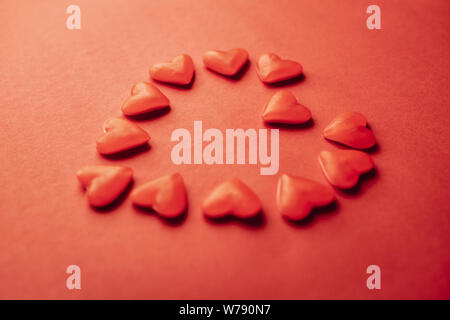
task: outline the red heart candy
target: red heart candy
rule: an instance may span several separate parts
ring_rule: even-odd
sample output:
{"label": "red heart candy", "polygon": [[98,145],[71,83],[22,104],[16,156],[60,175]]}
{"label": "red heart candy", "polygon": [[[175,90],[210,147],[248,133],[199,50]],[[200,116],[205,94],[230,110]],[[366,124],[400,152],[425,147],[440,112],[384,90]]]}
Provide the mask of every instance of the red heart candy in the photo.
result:
{"label": "red heart candy", "polygon": [[265,107],[262,117],[265,122],[276,123],[294,124],[298,124],[306,122],[311,119],[311,111],[306,107],[298,103],[296,98],[290,91],[286,90],[282,90],[275,93]]}
{"label": "red heart candy", "polygon": [[245,50],[240,48],[236,48],[225,52],[223,51],[209,51],[204,54],[203,61],[205,66],[209,69],[221,74],[229,76],[235,75],[244,65],[248,59],[248,52]]}
{"label": "red heart candy", "polygon": [[350,147],[360,149],[366,149],[374,146],[376,142],[374,135],[367,127],[367,120],[363,115],[357,112],[347,112],[340,115],[332,121],[332,123],[324,129],[323,134],[326,139],[338,142]]}
{"label": "red heart candy", "polygon": [[87,197],[90,204],[96,207],[101,207],[111,203],[126,189],[132,178],[133,172],[131,168],[120,166],[93,165],[91,166],[86,166],[79,170],[76,175],[82,186],[87,189]]}
{"label": "red heart candy", "polygon": [[100,154],[112,154],[136,147],[146,143],[150,138],[147,132],[131,122],[127,120],[119,118],[111,118],[113,119],[106,120],[104,124],[104,129],[105,133],[97,139],[97,149]]}
{"label": "red heart candy", "polygon": [[183,54],[178,56],[177,56],[170,62],[166,62],[155,64],[150,68],[149,72],[152,79],[157,80],[162,82],[186,85],[190,83],[193,77],[194,73],[194,64],[192,59],[189,55]]}
{"label": "red heart candy", "polygon": [[354,150],[338,150],[334,151],[322,151],[319,156],[319,162],[326,177],[331,184],[339,188],[346,189],[354,187],[357,183],[360,175],[374,168],[374,164],[370,156],[362,151]]}
{"label": "red heart candy", "polygon": [[281,81],[290,79],[300,75],[303,70],[302,65],[297,62],[289,60],[283,60],[278,56],[272,53],[267,53],[260,56],[257,63],[257,72],[260,79],[265,83],[275,83]]}
{"label": "red heart candy", "polygon": [[187,204],[186,192],[182,176],[177,173],[159,178],[146,183],[136,188],[130,196],[133,203],[140,206],[151,208],[158,213],[167,218],[175,218],[185,211]]}
{"label": "red heart candy", "polygon": [[277,196],[277,203],[278,209],[281,215],[291,220],[299,220],[305,218],[311,211],[315,207],[324,206],[333,202],[335,198],[334,190],[329,186],[307,179],[284,174],[278,179]]}
{"label": "red heart candy", "polygon": [[169,101],[167,97],[155,86],[149,83],[145,82],[138,82],[133,86],[132,91],[132,96],[128,98],[123,104],[121,108],[123,113],[126,115],[138,115],[154,111],[165,108],[169,106]]}
{"label": "red heart candy", "polygon": [[234,215],[239,218],[250,218],[256,216],[261,210],[261,204],[259,199],[254,192],[241,181],[235,178],[220,184],[213,189],[203,202],[202,207],[204,213],[207,217],[214,218],[218,218],[226,216],[230,214]]}

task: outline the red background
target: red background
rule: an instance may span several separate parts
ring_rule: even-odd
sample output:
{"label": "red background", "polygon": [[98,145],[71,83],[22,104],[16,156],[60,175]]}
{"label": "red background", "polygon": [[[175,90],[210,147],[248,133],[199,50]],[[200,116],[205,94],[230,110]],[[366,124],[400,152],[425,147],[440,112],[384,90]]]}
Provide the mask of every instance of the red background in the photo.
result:
{"label": "red background", "polygon": [[[9,1],[0,2],[0,182],[0,298],[16,298],[283,299],[324,298],[450,298],[449,219],[449,58],[450,40],[449,25],[450,1],[375,1],[381,7],[382,31],[366,29],[366,9],[373,1],[240,1],[232,0],[210,1]],[[286,86],[313,112],[313,127],[280,130],[280,170],[277,176],[260,176],[258,166],[236,165],[173,165],[170,159],[170,133],[177,128],[193,128],[193,120],[203,120],[203,128],[264,128],[260,115],[264,104],[277,89],[260,83],[255,71],[255,59],[266,51],[302,62],[306,79]],[[380,146],[371,153],[378,169],[352,193],[339,193],[336,210],[316,214],[304,224],[290,225],[277,214],[275,206],[276,181],[282,172],[325,181],[317,160],[318,152],[338,148],[321,137],[322,130],[340,111],[361,111],[367,118]],[[124,160],[107,160],[96,153],[95,142],[105,119],[120,114],[120,106],[135,81],[148,80],[149,65],[168,60],[179,53],[190,53],[196,65],[195,82],[190,90],[158,85],[171,101],[172,111],[159,118],[138,123],[151,134],[151,149]],[[134,209],[128,198],[111,212],[97,212],[90,208],[74,174],[82,165],[99,163],[128,165],[135,170],[135,185],[178,170],[184,177],[188,192],[189,210],[185,220],[175,225]],[[256,226],[233,221],[217,224],[205,220],[200,211],[201,200],[212,187],[229,176],[239,176],[262,198],[265,220]],[[251,65],[239,81],[233,81],[204,70],[201,58],[205,50],[244,47],[250,52]],[[82,291],[65,289],[65,268],[74,263],[82,269]],[[381,267],[382,290],[372,292],[366,288],[366,268],[373,263]],[[66,7],[72,3],[81,6],[81,30],[66,29]]]}

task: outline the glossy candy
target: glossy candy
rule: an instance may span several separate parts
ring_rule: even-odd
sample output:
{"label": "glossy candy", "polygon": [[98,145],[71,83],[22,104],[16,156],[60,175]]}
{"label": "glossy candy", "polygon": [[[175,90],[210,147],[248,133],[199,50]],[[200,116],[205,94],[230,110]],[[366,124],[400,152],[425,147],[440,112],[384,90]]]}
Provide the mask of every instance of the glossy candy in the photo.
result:
{"label": "glossy candy", "polygon": [[177,56],[170,62],[164,62],[156,64],[150,67],[149,73],[151,78],[163,82],[184,85],[189,84],[192,80],[194,73],[194,64],[192,59],[189,55],[183,54]]}
{"label": "glossy candy", "polygon": [[347,112],[340,115],[332,121],[332,123],[325,128],[323,132],[323,135],[326,139],[334,141],[356,149],[365,149],[373,147],[376,142],[373,132],[367,127],[367,120],[363,115],[357,112]]}
{"label": "glossy candy", "polygon": [[218,218],[226,216],[230,214],[240,218],[251,218],[258,214],[261,210],[261,204],[259,199],[254,192],[239,179],[235,178],[224,182],[215,187],[205,199],[203,202],[202,207],[204,213],[207,217],[214,218]]}
{"label": "glossy candy", "polygon": [[221,74],[228,76],[234,75],[244,66],[248,59],[248,52],[245,50],[240,48],[236,48],[228,51],[209,51],[204,54],[203,59],[204,65],[209,69]]}
{"label": "glossy candy", "polygon": [[120,166],[94,165],[90,166],[86,166],[79,170],[76,175],[81,184],[86,190],[88,201],[92,206],[101,207],[112,203],[124,191],[131,181],[132,179],[133,172],[131,168]]}
{"label": "glossy candy", "polygon": [[97,139],[97,151],[102,154],[112,154],[136,147],[145,144],[150,138],[147,132],[131,122],[125,119],[119,118],[112,118],[104,122],[104,129],[105,133]]}
{"label": "glossy candy", "polygon": [[271,98],[265,107],[263,112],[262,117],[265,122],[274,123],[294,124],[298,124],[306,122],[311,119],[311,111],[306,107],[298,103],[296,98],[290,91],[286,90],[282,90],[275,93]]}
{"label": "glossy candy", "polygon": [[153,209],[154,211],[167,218],[174,218],[180,215],[186,210],[187,200],[185,187],[182,176],[177,173],[165,176],[146,183],[134,189],[130,197],[132,202],[137,205]]}
{"label": "glossy candy", "polygon": [[169,106],[169,101],[167,97],[155,86],[147,82],[139,82],[134,85],[132,89],[131,96],[126,99],[121,108],[123,113],[126,115],[132,115],[130,116],[138,115],[154,111],[165,108]]}
{"label": "glossy candy", "polygon": [[335,198],[335,194],[333,189],[329,185],[325,185],[309,179],[284,174],[278,179],[277,195],[276,199],[279,212],[281,215],[291,220],[299,220],[307,217],[313,208],[327,205],[333,202]]}
{"label": "glossy candy", "polygon": [[331,184],[339,188],[346,189],[354,187],[357,183],[360,175],[373,169],[374,168],[374,164],[370,156],[362,151],[354,150],[337,150],[335,151],[322,151],[319,156],[319,162],[326,177]]}
{"label": "glossy candy", "polygon": [[275,54],[271,53],[267,53],[260,56],[257,63],[257,72],[260,79],[265,83],[274,83],[294,78],[302,74],[303,70],[302,65],[297,62],[289,60],[284,60]]}

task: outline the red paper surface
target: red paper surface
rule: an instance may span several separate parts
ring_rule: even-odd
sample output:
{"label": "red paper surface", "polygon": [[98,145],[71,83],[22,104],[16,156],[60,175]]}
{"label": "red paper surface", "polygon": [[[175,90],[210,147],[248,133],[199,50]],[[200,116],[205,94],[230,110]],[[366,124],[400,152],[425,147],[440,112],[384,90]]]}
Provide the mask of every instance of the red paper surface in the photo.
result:
{"label": "red paper surface", "polygon": [[[450,298],[449,173],[449,58],[450,40],[449,25],[450,1],[375,1],[381,7],[381,30],[367,30],[366,23],[368,1],[205,1],[8,1],[0,2],[0,182],[0,298],[54,298],[243,299],[309,299]],[[280,170],[276,176],[261,176],[255,165],[174,165],[170,159],[172,131],[179,128],[193,129],[193,120],[203,120],[203,128],[264,128],[260,115],[270,96],[279,89],[262,84],[255,73],[256,57],[268,51],[303,63],[305,80],[285,86],[313,111],[314,124],[304,129],[280,129]],[[339,113],[354,110],[365,114],[379,144],[372,154],[377,170],[353,193],[338,192],[337,209],[317,215],[302,225],[287,224],[277,213],[275,203],[276,181],[282,172],[326,182],[317,161],[319,151],[339,148],[321,137],[322,129]],[[152,136],[151,149],[127,159],[109,160],[96,153],[95,141],[106,118],[121,115],[120,107],[134,82],[148,80],[148,67],[153,63],[169,60],[180,52],[192,55],[196,66],[195,82],[189,90],[157,85],[170,98],[172,110],[162,117],[138,122]],[[90,208],[74,173],[85,164],[114,164],[133,167],[136,185],[178,170],[184,177],[190,206],[185,220],[172,225],[154,215],[136,210],[127,199],[111,212],[97,212]],[[234,221],[217,224],[204,219],[200,209],[202,200],[214,185],[233,175],[241,178],[260,196],[264,209],[264,222],[252,226]],[[206,50],[242,47],[250,51],[250,67],[237,82],[205,70],[200,57]],[[73,264],[81,266],[82,290],[66,289],[66,267]],[[381,266],[382,290],[366,289],[366,267],[373,264]],[[66,7],[73,3],[81,7],[81,30],[66,29]]]}

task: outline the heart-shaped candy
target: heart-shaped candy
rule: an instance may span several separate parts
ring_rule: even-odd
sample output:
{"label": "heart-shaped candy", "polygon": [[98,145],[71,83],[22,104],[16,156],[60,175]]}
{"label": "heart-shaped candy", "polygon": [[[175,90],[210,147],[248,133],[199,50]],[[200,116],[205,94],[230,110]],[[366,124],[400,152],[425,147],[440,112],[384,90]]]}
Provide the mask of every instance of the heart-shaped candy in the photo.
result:
{"label": "heart-shaped candy", "polygon": [[281,215],[291,220],[299,220],[305,218],[311,211],[315,207],[325,206],[333,202],[335,198],[335,194],[333,189],[329,185],[325,185],[309,179],[284,174],[278,179],[277,196],[277,203],[278,209]]}
{"label": "heart-shaped candy", "polygon": [[177,56],[170,62],[164,62],[155,64],[150,68],[149,73],[151,78],[163,82],[184,85],[189,84],[192,80],[194,73],[194,64],[192,59],[189,55],[183,54]]}
{"label": "heart-shaped candy", "polygon": [[110,204],[118,197],[119,197],[129,184],[132,178],[133,172],[131,168],[120,166],[94,165],[90,166],[86,166],[79,170],[76,175],[79,181],[84,188],[86,188],[88,201],[92,206],[101,207]]}
{"label": "heart-shaped candy", "polygon": [[182,176],[177,173],[165,176],[146,183],[134,189],[130,196],[133,203],[140,206],[145,207],[152,208],[154,211],[167,218],[175,218],[185,211],[187,204],[186,192]]}
{"label": "heart-shaped candy", "polygon": [[374,135],[371,130],[367,128],[367,120],[363,115],[357,112],[347,112],[340,115],[332,121],[332,123],[324,129],[323,134],[324,137],[329,140],[335,141],[350,147],[360,149],[365,149],[373,147],[376,142]]}
{"label": "heart-shaped candy", "polygon": [[150,138],[147,132],[140,128],[140,127],[125,119],[119,118],[112,118],[105,121],[104,128],[105,133],[97,139],[97,151],[102,154],[112,154],[136,147],[145,144]]}
{"label": "heart-shaped candy", "polygon": [[357,183],[360,175],[373,169],[374,165],[373,161],[369,155],[361,151],[355,150],[337,150],[335,151],[322,151],[319,156],[319,162],[326,177],[331,184],[339,188],[346,189],[354,187]]}
{"label": "heart-shaped candy", "polygon": [[121,108],[123,113],[130,116],[138,115],[154,111],[165,108],[169,106],[169,101],[167,97],[155,86],[147,82],[138,82],[132,87],[131,97],[127,98],[123,104]]}
{"label": "heart-shaped candy", "polygon": [[239,48],[235,48],[225,52],[216,50],[206,52],[203,57],[204,64],[207,68],[216,72],[227,76],[231,76],[236,74],[244,65],[248,59],[248,52],[244,49]]}
{"label": "heart-shaped candy", "polygon": [[234,178],[220,184],[213,189],[203,202],[202,207],[204,213],[207,217],[214,218],[220,218],[231,214],[239,218],[250,218],[256,216],[261,210],[261,204],[259,199],[255,193],[239,179]]}
{"label": "heart-shaped candy", "polygon": [[282,90],[275,93],[271,98],[265,107],[263,112],[262,117],[265,122],[274,123],[294,124],[298,124],[306,122],[311,119],[311,111],[306,107],[298,103],[296,98],[290,91],[286,90]]}
{"label": "heart-shaped candy", "polygon": [[274,83],[294,78],[302,74],[303,70],[302,65],[297,62],[289,60],[284,60],[275,54],[271,53],[267,53],[260,56],[257,63],[257,72],[260,79],[265,83]]}

